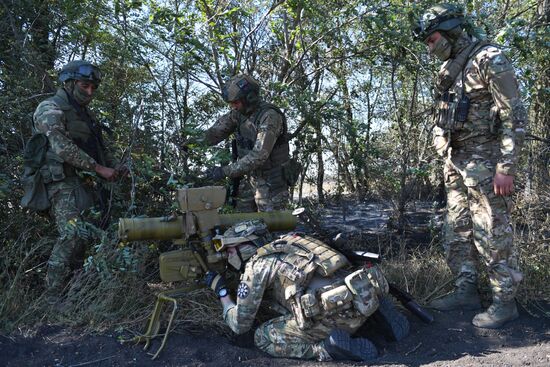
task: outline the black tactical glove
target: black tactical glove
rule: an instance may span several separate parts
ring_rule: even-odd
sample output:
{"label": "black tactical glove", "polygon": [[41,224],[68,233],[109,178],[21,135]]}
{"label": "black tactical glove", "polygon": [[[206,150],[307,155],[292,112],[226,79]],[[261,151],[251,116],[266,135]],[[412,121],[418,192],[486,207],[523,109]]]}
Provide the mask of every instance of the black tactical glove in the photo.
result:
{"label": "black tactical glove", "polygon": [[209,170],[207,174],[207,178],[210,180],[215,181],[220,181],[224,178],[226,177],[226,176],[223,170],[223,167],[219,166],[218,167],[214,167]]}
{"label": "black tactical glove", "polygon": [[218,273],[214,271],[208,271],[204,278],[204,283],[215,292],[218,297],[221,298],[227,295],[226,281],[224,277]]}

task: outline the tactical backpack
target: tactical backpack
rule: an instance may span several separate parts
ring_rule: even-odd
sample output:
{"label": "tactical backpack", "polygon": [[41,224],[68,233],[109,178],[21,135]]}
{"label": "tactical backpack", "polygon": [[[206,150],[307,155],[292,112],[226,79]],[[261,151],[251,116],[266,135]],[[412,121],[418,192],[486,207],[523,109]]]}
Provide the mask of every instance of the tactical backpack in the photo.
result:
{"label": "tactical backpack", "polygon": [[21,201],[21,207],[40,212],[47,210],[51,205],[49,200],[47,191],[42,174],[41,169],[45,162],[49,144],[47,137],[43,134],[34,134],[26,144],[23,157],[24,159],[24,172],[21,180],[25,193]]}
{"label": "tactical backpack", "polygon": [[[277,270],[281,285],[284,290],[284,300],[279,300],[289,305],[299,328],[305,329],[315,320],[336,314],[349,313],[356,316],[360,314],[364,316],[370,316],[378,306],[377,292],[374,286],[372,273],[367,269],[361,268],[352,272],[348,271],[340,277],[332,278],[339,270],[349,269],[350,264],[346,257],[323,242],[308,236],[296,234],[289,234],[258,249],[256,256],[260,257],[275,254],[280,254],[281,265]],[[320,287],[313,287],[311,283],[314,278],[319,279],[326,279]]]}

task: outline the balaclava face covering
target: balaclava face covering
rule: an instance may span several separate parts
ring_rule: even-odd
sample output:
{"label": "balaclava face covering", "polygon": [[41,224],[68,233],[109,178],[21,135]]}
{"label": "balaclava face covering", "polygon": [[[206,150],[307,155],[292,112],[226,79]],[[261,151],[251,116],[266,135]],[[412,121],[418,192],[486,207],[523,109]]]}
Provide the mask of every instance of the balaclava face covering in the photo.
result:
{"label": "balaclava face covering", "polygon": [[75,80],[71,80],[66,83],[65,82],[65,87],[66,91],[70,93],[77,103],[82,106],[86,106],[90,103],[93,98],[93,92],[90,96],[83,90],[78,86]]}
{"label": "balaclava face covering", "polygon": [[471,37],[459,26],[458,26],[444,33],[450,43],[452,47],[451,52],[451,57],[454,57],[461,52],[461,51],[472,43]]}
{"label": "balaclava face covering", "polygon": [[430,50],[430,55],[434,55],[435,56],[441,61],[445,61],[449,59],[451,55],[451,52],[452,48],[451,44],[447,39],[445,35],[441,34],[441,36],[436,42],[434,45],[433,49]]}

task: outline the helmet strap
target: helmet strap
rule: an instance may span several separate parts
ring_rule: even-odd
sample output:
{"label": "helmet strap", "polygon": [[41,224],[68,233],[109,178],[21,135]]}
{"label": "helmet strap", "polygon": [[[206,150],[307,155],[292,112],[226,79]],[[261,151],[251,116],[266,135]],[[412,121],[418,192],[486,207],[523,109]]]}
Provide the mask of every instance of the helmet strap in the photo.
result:
{"label": "helmet strap", "polygon": [[237,255],[240,261],[240,268],[238,269],[237,270],[242,273],[243,271],[244,273],[245,262],[243,258],[240,250],[238,246],[236,249],[236,251]]}

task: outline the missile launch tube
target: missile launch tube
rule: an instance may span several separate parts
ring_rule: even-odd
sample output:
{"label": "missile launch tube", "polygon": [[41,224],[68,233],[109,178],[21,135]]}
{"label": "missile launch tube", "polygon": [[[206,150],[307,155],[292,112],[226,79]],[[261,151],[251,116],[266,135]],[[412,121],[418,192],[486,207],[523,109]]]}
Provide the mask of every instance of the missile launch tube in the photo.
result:
{"label": "missile launch tube", "polygon": [[[185,227],[184,223],[185,219],[182,215],[170,220],[166,217],[144,218],[120,218],[118,233],[120,239],[126,241],[153,240],[171,240],[181,238],[185,235],[183,232]],[[267,225],[270,231],[289,231],[295,229],[297,222],[297,218],[293,216],[291,211],[273,211],[275,212],[247,213],[217,214],[219,216],[221,229],[224,230],[237,223],[244,221],[256,219],[263,219]]]}

